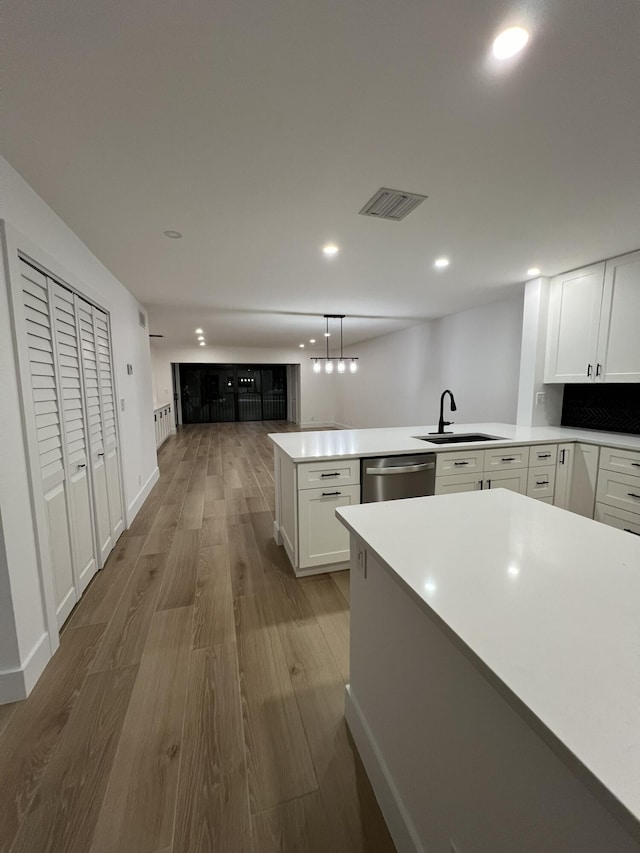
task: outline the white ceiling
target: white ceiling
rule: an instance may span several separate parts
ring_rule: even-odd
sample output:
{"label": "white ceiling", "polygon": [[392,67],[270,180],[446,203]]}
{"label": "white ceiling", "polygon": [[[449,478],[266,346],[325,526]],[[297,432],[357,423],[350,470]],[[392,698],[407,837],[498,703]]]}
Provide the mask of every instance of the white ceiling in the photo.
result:
{"label": "white ceiling", "polygon": [[[192,341],[194,326],[206,323],[212,343],[286,347],[319,334],[324,312],[348,314],[344,338],[350,342],[501,297],[535,264],[547,275],[640,247],[640,2],[633,0],[309,0],[118,0],[82,3],[77,0],[23,0],[5,5],[3,16],[3,148],[8,160],[150,311],[152,330],[179,344]],[[427,194],[430,198],[400,224],[358,216],[361,206],[382,185]],[[493,36],[511,23],[530,28],[530,45],[518,58],[501,65],[488,57]],[[319,249],[329,239],[342,247],[338,256],[328,261]],[[447,271],[435,271],[432,261],[443,253],[452,259]],[[166,228],[183,232],[182,241],[164,238]]]}

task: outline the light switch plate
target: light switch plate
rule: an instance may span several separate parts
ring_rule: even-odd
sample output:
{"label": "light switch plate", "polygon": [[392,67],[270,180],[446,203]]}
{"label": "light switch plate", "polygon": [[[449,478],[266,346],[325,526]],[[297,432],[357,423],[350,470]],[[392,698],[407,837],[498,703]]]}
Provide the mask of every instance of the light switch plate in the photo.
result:
{"label": "light switch plate", "polygon": [[128,375],[132,375],[133,373],[133,365],[129,363],[127,363],[127,373]]}

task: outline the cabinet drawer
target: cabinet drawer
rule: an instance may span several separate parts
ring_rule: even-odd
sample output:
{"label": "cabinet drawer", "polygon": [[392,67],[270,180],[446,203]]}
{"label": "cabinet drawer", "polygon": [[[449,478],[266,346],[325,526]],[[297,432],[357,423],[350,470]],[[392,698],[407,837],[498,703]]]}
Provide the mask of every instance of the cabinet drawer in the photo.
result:
{"label": "cabinet drawer", "polygon": [[597,503],[595,511],[595,519],[603,523],[640,536],[640,514],[634,513],[619,509],[615,509],[606,505],[601,503]]}
{"label": "cabinet drawer", "polygon": [[546,445],[537,445],[529,447],[529,468],[541,466],[555,466],[557,459],[557,445],[552,444]]}
{"label": "cabinet drawer", "polygon": [[540,498],[536,498],[542,503],[545,503],[551,505],[553,505],[553,498],[551,497],[544,497]]}
{"label": "cabinet drawer", "polygon": [[526,494],[531,497],[542,498],[553,498],[555,481],[555,466],[539,467],[533,468],[528,471]]}
{"label": "cabinet drawer", "polygon": [[472,473],[454,474],[446,474],[443,476],[436,476],[434,494],[438,495],[481,490],[483,486],[482,472],[476,475]]}
{"label": "cabinet drawer", "polygon": [[494,471],[507,470],[513,468],[524,468],[528,467],[529,461],[529,447],[506,447],[499,449],[484,450],[484,472],[489,475]]}
{"label": "cabinet drawer", "polygon": [[614,473],[601,468],[599,472],[596,496],[596,502],[602,503],[628,511],[640,513],[640,477],[619,473]]}
{"label": "cabinet drawer", "polygon": [[298,464],[298,489],[317,488],[324,485],[338,484],[343,485],[356,484],[360,483],[360,459],[347,459],[334,461],[302,463]]}
{"label": "cabinet drawer", "polygon": [[335,516],[335,509],[339,507],[360,504],[360,489],[358,485],[351,485],[340,487],[327,484],[326,488],[310,489],[303,490],[298,493],[299,565],[301,569],[348,561],[350,544],[349,533]]}
{"label": "cabinet drawer", "polygon": [[477,473],[482,474],[484,465],[484,450],[479,449],[477,450],[466,450],[436,454],[436,477],[443,475],[472,474]]}
{"label": "cabinet drawer", "polygon": [[600,468],[617,472],[640,476],[640,452],[621,450],[605,447],[601,449],[600,460]]}

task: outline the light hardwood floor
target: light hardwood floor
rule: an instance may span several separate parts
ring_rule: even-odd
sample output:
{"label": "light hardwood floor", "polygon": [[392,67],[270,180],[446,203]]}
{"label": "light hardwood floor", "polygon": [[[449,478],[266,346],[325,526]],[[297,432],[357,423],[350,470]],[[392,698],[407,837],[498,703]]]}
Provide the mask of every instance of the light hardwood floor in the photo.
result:
{"label": "light hardwood floor", "polygon": [[326,853],[391,853],[395,850],[343,720],[343,690],[348,677],[349,590],[347,572],[295,580],[285,554],[272,540],[274,497],[272,450],[266,433],[293,429],[288,423],[264,423],[185,426],[161,448],[159,482],[68,620],[58,650],[28,700],[0,708],[0,853]]}

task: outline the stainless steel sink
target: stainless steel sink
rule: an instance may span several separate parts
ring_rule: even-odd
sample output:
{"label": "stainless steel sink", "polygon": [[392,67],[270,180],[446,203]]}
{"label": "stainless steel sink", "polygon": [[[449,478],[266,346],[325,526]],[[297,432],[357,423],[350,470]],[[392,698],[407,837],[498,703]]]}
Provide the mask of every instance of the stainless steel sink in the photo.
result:
{"label": "stainless steel sink", "polygon": [[435,434],[424,436],[415,436],[414,438],[435,444],[449,444],[475,442],[497,440],[506,440],[502,437],[483,434],[462,434],[440,435]]}

